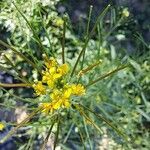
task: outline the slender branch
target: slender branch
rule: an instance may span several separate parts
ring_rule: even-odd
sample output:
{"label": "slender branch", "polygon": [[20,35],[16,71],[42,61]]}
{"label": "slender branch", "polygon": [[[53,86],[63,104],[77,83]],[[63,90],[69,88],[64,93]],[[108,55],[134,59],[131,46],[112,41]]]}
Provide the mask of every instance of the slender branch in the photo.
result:
{"label": "slender branch", "polygon": [[7,48],[11,49],[11,51],[12,49],[14,53],[15,53],[22,58],[29,64],[34,68],[37,69],[38,72],[41,73],[39,70],[39,68],[35,65],[37,64],[35,64],[29,59],[24,55],[13,47],[14,46],[11,46],[1,40],[0,39],[0,44]]}
{"label": "slender branch", "polygon": [[109,4],[104,10],[98,17],[94,25],[94,26],[91,31],[87,37],[85,41],[85,43],[82,49],[79,54],[79,55],[74,66],[70,76],[72,77],[75,72],[75,71],[80,60],[84,52],[85,51],[89,41],[93,34],[95,30],[95,28],[96,28],[98,23],[101,18],[104,18],[102,17],[106,14],[107,10],[111,7],[110,6]]}
{"label": "slender branch", "polygon": [[93,148],[92,145],[90,138],[90,137],[86,123],[84,116],[83,118],[83,122],[85,130],[87,137],[87,138],[89,142],[90,150],[94,149]]}
{"label": "slender branch", "polygon": [[74,105],[81,115],[89,122],[91,123],[89,124],[92,124],[100,133],[100,135],[103,131],[95,124],[93,120],[92,120],[85,114],[83,110],[80,106],[81,105]]}
{"label": "slender branch", "polygon": [[12,88],[14,88],[17,87],[15,88],[20,87],[31,87],[33,85],[29,84],[20,83],[14,84],[10,84],[4,83],[0,83],[0,87],[5,87],[8,88],[6,87]]}
{"label": "slender branch", "polygon": [[64,65],[65,61],[65,41],[66,27],[66,19],[64,19],[63,27],[63,31],[62,44],[62,62]]}
{"label": "slender branch", "polygon": [[52,130],[55,123],[56,122],[52,123],[52,125],[50,127],[47,135],[41,148],[41,150],[45,150],[46,146],[47,143],[50,136]]}
{"label": "slender branch", "polygon": [[3,143],[13,135],[20,127],[25,126],[23,125],[29,121],[29,120],[35,116],[35,114],[37,114],[40,110],[41,109],[37,109],[37,110],[33,112],[26,118],[13,129],[3,138],[0,140],[0,143]]}
{"label": "slender branch", "polygon": [[92,113],[101,120],[103,121],[113,129],[127,141],[127,136],[123,133],[116,127],[106,119],[102,116],[98,114],[89,108],[81,104],[78,104],[77,108],[78,107],[83,107],[80,109],[84,108],[82,109],[87,110]]}
{"label": "slender branch", "polygon": [[60,118],[58,117],[57,129],[54,143],[54,150],[56,149],[56,147],[58,139],[60,127]]}
{"label": "slender branch", "polygon": [[72,123],[70,128],[63,142],[63,144],[65,144],[70,135],[72,130],[74,126],[74,123]]}
{"label": "slender branch", "polygon": [[112,71],[108,73],[102,75],[98,78],[97,79],[92,81],[88,84],[85,86],[88,87],[94,84],[107,77],[110,76],[115,73],[126,68],[128,66],[121,66],[123,67],[118,67]]}
{"label": "slender branch", "polygon": [[16,67],[8,57],[4,54],[5,55],[3,55],[7,62],[18,74],[18,76],[20,76],[22,78],[23,82],[28,83],[29,83],[27,79],[18,71]]}
{"label": "slender branch", "polygon": [[94,68],[99,65],[102,61],[100,59],[99,61],[93,64],[88,66],[87,68],[83,68],[78,74],[78,76],[81,76]]}
{"label": "slender branch", "polygon": [[26,22],[27,24],[30,28],[34,36],[35,37],[40,49],[41,53],[44,53],[48,56],[42,43],[40,39],[33,26],[32,25],[25,16],[14,2],[12,2],[15,7],[20,14]]}
{"label": "slender branch", "polygon": [[[88,17],[88,21],[86,31],[86,38],[89,34],[89,29],[90,25],[91,17],[93,6],[91,4]],[[83,56],[81,68],[82,70],[84,63],[85,55],[85,51],[84,50]]]}

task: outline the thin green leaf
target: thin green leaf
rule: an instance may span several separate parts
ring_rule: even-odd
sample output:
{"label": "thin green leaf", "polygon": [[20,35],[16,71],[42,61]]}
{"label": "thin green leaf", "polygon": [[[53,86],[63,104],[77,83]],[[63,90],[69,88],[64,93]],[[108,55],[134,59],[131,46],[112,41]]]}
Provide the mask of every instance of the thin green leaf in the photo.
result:
{"label": "thin green leaf", "polygon": [[121,23],[123,19],[123,17],[121,17],[110,30],[105,36],[104,39],[105,40],[112,34],[110,33],[114,33],[113,32]]}
{"label": "thin green leaf", "polygon": [[45,150],[46,149],[46,145],[50,136],[52,130],[55,123],[56,122],[52,123],[52,125],[50,127],[47,135],[41,148],[41,150]]}
{"label": "thin green leaf", "polygon": [[[90,25],[91,17],[93,6],[91,4],[88,17],[88,21],[86,29],[86,38],[89,34],[89,29]],[[85,52],[84,50],[83,57],[81,67],[82,70],[83,68],[83,67],[85,56]]]}
{"label": "thin green leaf", "polygon": [[80,60],[84,52],[85,51],[89,41],[92,36],[94,32],[96,27],[97,27],[98,22],[102,19],[110,7],[110,5],[108,5],[98,17],[94,25],[94,26],[91,31],[87,37],[85,41],[85,43],[80,53],[79,54],[79,55],[76,61],[70,76],[72,77]]}
{"label": "thin green leaf", "polygon": [[81,131],[79,126],[78,125],[77,123],[76,126],[77,126],[80,138],[80,140],[84,148],[84,150],[86,150],[85,142]]}
{"label": "thin green leaf", "polygon": [[17,69],[16,67],[6,55],[3,55],[6,60],[11,67],[17,72],[18,76],[20,76],[25,83],[29,83],[29,81],[25,78],[24,77]]}
{"label": "thin green leaf", "polygon": [[23,54],[17,50],[12,46],[11,46],[4,42],[0,40],[0,44],[9,49],[13,50],[14,54],[15,53],[22,58],[29,64],[34,68],[38,70],[36,71],[39,71],[39,68],[35,65],[37,64],[35,64]]}
{"label": "thin green leaf", "polygon": [[74,126],[74,123],[72,123],[68,132],[65,138],[64,139],[63,143],[64,145],[67,141],[69,137]]}
{"label": "thin green leaf", "polygon": [[93,150],[92,144],[90,138],[87,126],[86,125],[85,119],[83,117],[83,122],[85,130],[89,144],[90,148],[90,150]]}
{"label": "thin green leaf", "polygon": [[122,67],[117,67],[117,68],[107,73],[102,75],[98,78],[97,79],[92,81],[87,85],[85,86],[88,87],[98,82],[103,79],[112,75],[115,73],[128,67],[129,66],[120,66]]}
{"label": "thin green leaf", "polygon": [[55,137],[54,146],[54,150],[56,149],[56,147],[58,140],[59,133],[60,127],[60,118],[58,117],[57,129]]}
{"label": "thin green leaf", "polygon": [[63,22],[64,20],[63,27],[63,31],[62,44],[62,62],[64,65],[65,61],[65,41],[66,27],[66,18],[64,18]]}
{"label": "thin green leaf", "polygon": [[44,22],[43,18],[39,9],[39,15],[41,20],[42,26],[45,32],[47,38],[50,46],[50,51],[51,49],[50,53],[55,59],[55,56],[53,50],[53,46],[51,42],[50,38],[45,25]]}
{"label": "thin green leaf", "polygon": [[42,44],[42,43],[39,37],[38,36],[38,35],[34,29],[34,27],[32,25],[25,16],[14,2],[12,2],[15,7],[20,14],[24,19],[32,31],[35,38],[36,39],[41,51],[41,53],[43,53],[47,55],[48,56],[43,45]]}
{"label": "thin green leaf", "polygon": [[136,33],[138,34],[134,34],[134,38],[135,36],[139,41],[143,43],[143,45],[144,45],[149,49],[150,49],[149,45],[146,43],[144,39],[140,33]]}
{"label": "thin green leaf", "polygon": [[79,107],[81,107],[86,110],[92,113],[101,120],[103,121],[109,126],[113,129],[122,137],[127,141],[127,137],[123,132],[118,129],[116,128],[118,127],[116,127],[106,119],[102,116],[98,114],[89,108],[81,104],[78,104]]}
{"label": "thin green leaf", "polygon": [[1,65],[0,66],[0,70],[8,73],[17,79],[23,82],[23,83],[27,83],[25,82],[24,81],[24,80],[17,75],[13,73],[8,69],[10,68],[6,68]]}
{"label": "thin green leaf", "polygon": [[83,109],[75,107],[77,108],[77,109],[84,118],[89,122],[91,123],[89,124],[92,124],[100,133],[101,135],[103,131],[95,124],[93,120],[92,120],[84,113]]}
{"label": "thin green leaf", "polygon": [[40,110],[41,109],[37,109],[37,110],[33,112],[26,118],[13,129],[4,137],[0,140],[0,144],[3,143],[13,135],[20,127],[25,126],[23,125],[29,121],[29,120],[35,116],[35,114],[37,114]]}
{"label": "thin green leaf", "polygon": [[35,102],[33,100],[29,100],[24,98],[20,98],[22,97],[16,95],[12,93],[7,90],[3,89],[5,88],[0,87],[0,89],[1,89],[7,93],[11,96],[17,98],[14,100],[20,100],[24,102],[32,103],[39,103],[37,101]]}
{"label": "thin green leaf", "polygon": [[33,133],[32,133],[28,142],[24,150],[30,150],[33,144],[35,138],[35,134]]}

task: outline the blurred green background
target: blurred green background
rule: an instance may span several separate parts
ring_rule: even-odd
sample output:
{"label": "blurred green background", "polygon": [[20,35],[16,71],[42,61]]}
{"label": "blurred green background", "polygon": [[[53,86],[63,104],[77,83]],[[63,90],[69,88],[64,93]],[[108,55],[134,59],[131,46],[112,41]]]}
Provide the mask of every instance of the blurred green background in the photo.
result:
{"label": "blurred green background", "polygon": [[[96,120],[104,132],[100,136],[92,127],[88,126],[88,132],[92,142],[91,143],[93,149],[106,150],[120,150],[124,149],[149,150],[150,148],[150,98],[150,31],[150,0],[118,0],[114,1],[90,0],[65,0],[61,1],[57,0],[15,0],[15,2],[26,17],[33,26],[41,40],[47,52],[52,51],[60,59],[61,47],[61,33],[62,29],[59,25],[61,18],[65,15],[67,19],[66,46],[65,48],[68,62],[75,59],[81,48],[84,42],[87,27],[89,11],[91,5],[93,6],[89,28],[91,30],[95,23],[97,17],[108,4],[111,4],[111,8],[106,15],[97,26],[97,28],[88,44],[86,58],[87,64],[91,64],[96,60],[102,59],[102,64],[99,68],[95,69],[96,74],[91,74],[83,79],[86,82],[97,75],[110,69],[119,64],[127,62],[132,66],[101,82],[90,88],[84,99],[86,105],[95,110],[114,123],[125,132],[127,136],[131,138],[127,146],[113,130],[107,127],[103,122]],[[35,62],[42,60],[41,56],[40,49],[33,37],[32,33],[24,19],[20,15],[13,5],[11,0],[1,0],[0,5],[0,39],[15,46],[19,50],[30,58],[37,56]],[[0,138],[8,132],[12,125],[8,122],[16,122],[21,116],[19,113],[25,114],[27,103],[19,102],[16,97],[10,95],[12,94],[21,95],[21,97],[29,98],[33,96],[33,91],[30,89],[25,89],[21,88],[17,90],[7,88],[0,91],[0,120],[6,122],[6,129],[0,133]],[[77,135],[76,136],[77,129],[68,119],[61,132],[59,148],[64,149],[79,150],[84,148]],[[17,68],[23,76],[32,80],[37,73],[32,71],[27,63],[12,53],[12,51],[0,45],[0,50],[4,53],[15,63]],[[19,139],[15,137],[9,140],[7,143],[0,145],[0,150],[25,149],[29,137],[27,135]],[[8,67],[9,72],[0,67],[0,82],[7,83],[17,83],[20,81],[14,77],[13,68]],[[39,129],[35,127],[33,131],[35,135],[33,146],[31,149],[39,149],[40,138],[38,135],[44,127]],[[83,124],[84,120],[81,118],[75,118],[78,122],[82,132],[87,130]],[[131,15],[120,20],[124,9],[128,10]],[[84,132],[86,149],[90,149],[87,136]],[[1,54],[0,59],[1,66],[6,65]],[[64,139],[69,131],[72,131],[66,142]],[[46,37],[45,27],[50,38],[51,44]]]}

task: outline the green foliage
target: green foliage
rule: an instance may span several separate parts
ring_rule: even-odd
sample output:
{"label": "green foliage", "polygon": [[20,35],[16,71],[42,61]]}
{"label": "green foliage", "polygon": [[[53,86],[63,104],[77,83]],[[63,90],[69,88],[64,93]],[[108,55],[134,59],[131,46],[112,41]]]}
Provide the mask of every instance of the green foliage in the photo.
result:
{"label": "green foliage", "polygon": [[[149,129],[148,124],[150,121],[149,112],[150,114],[149,91],[150,77],[149,72],[150,68],[149,59],[149,45],[145,43],[141,36],[137,34],[134,40],[135,48],[142,46],[145,50],[142,56],[129,56],[124,46],[120,43],[128,40],[129,29],[123,29],[126,22],[130,27],[130,16],[123,15],[125,12],[121,9],[115,9],[108,6],[98,18],[92,30],[89,29],[91,15],[90,11],[88,23],[84,37],[79,39],[73,33],[69,18],[66,14],[62,16],[58,14],[55,7],[58,1],[50,1],[48,5],[45,1],[15,1],[13,4],[9,0],[1,2],[0,22],[2,31],[6,29],[11,34],[7,39],[7,44],[1,41],[0,44],[3,45],[0,52],[1,56],[0,67],[1,71],[7,72],[13,76],[15,80],[27,83],[32,83],[39,78],[38,72],[41,72],[43,63],[42,58],[42,53],[55,57],[60,61],[63,56],[71,66],[75,66],[72,70],[72,80],[84,83],[84,85],[87,85],[96,79],[100,79],[92,86],[87,86],[87,91],[85,96],[75,99],[75,102],[81,102],[81,105],[74,104],[71,108],[60,113],[61,117],[57,114],[60,112],[55,112],[52,116],[39,113],[35,118],[29,121],[30,118],[24,121],[14,129],[24,128],[21,126],[28,126],[24,136],[29,137],[29,140],[22,143],[18,143],[18,149],[32,149],[42,141],[44,148],[49,139],[49,135],[55,137],[54,147],[58,145],[65,149],[72,149],[73,146],[76,149],[95,149],[105,147],[104,141],[105,136],[109,146],[108,149],[149,149]],[[3,109],[12,110],[19,106],[18,102],[25,107],[26,111],[31,112],[30,117],[35,113],[32,113],[44,97],[36,98],[33,93],[32,89],[21,88],[15,89],[6,89],[1,84],[0,99],[0,105]],[[83,69],[99,61],[102,63],[88,71],[79,78],[77,78],[78,73]],[[127,65],[127,68],[119,72],[115,71],[115,75],[110,73],[115,69]],[[65,39],[63,26],[64,20],[66,24]],[[19,133],[15,133],[14,137],[20,138]],[[62,56],[62,49],[63,47],[66,55]],[[106,78],[108,73],[110,77]],[[12,124],[11,121],[6,124]],[[105,22],[108,18],[109,22]],[[4,50],[4,47],[9,50]]]}

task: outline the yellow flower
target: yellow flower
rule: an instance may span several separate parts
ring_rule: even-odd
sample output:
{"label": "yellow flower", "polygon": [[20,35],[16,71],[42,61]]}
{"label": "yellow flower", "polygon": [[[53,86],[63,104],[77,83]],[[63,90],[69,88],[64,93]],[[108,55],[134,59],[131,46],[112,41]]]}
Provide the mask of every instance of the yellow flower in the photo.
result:
{"label": "yellow flower", "polygon": [[61,65],[58,69],[58,72],[62,75],[63,75],[67,74],[69,70],[69,66],[66,64]]}
{"label": "yellow flower", "polygon": [[33,87],[36,93],[36,95],[44,95],[46,93],[46,89],[42,83],[43,82],[39,81],[35,84],[33,84]]}
{"label": "yellow flower", "polygon": [[53,108],[52,103],[42,103],[42,105],[41,103],[39,107],[43,110],[41,111],[45,113],[53,112]]}
{"label": "yellow flower", "polygon": [[54,24],[59,27],[63,26],[64,21],[62,20],[64,19],[58,18],[54,20]]}
{"label": "yellow flower", "polygon": [[64,101],[63,99],[63,105],[65,108],[69,108],[71,104],[69,101],[69,99],[65,99]]}
{"label": "yellow flower", "polygon": [[54,100],[59,100],[57,99],[61,98],[62,95],[60,94],[62,94],[60,90],[56,89],[55,90],[54,88],[53,93],[50,94],[51,99]]}
{"label": "yellow flower", "polygon": [[56,74],[53,74],[53,79],[56,80],[60,78],[61,76],[62,78],[62,74],[58,73],[54,73]]}
{"label": "yellow flower", "polygon": [[68,87],[70,88],[65,89],[63,93],[64,93],[63,96],[65,98],[69,98],[71,96],[72,92],[72,88]]}
{"label": "yellow flower", "polygon": [[52,57],[50,59],[45,61],[45,63],[46,67],[50,69],[51,67],[55,67],[57,65],[57,61]]}
{"label": "yellow flower", "polygon": [[[49,86],[50,88],[53,88],[54,87],[55,81],[61,77],[61,74],[54,72],[54,70],[51,70],[49,71],[47,70],[43,72],[43,77],[42,77],[42,81],[43,83],[47,83],[48,86]],[[51,71],[51,72],[50,71]]]}
{"label": "yellow flower", "polygon": [[79,84],[75,85],[77,84],[72,84],[71,86],[72,90],[72,94],[77,95],[84,95],[85,93],[85,89],[83,85]]}
{"label": "yellow flower", "polygon": [[57,102],[57,100],[53,102],[53,109],[55,109],[56,110],[61,108],[62,104],[62,100],[60,98]]}
{"label": "yellow flower", "polygon": [[50,96],[52,100],[51,104],[52,103],[53,110],[54,108],[56,110],[61,108],[62,107],[68,108],[70,105],[69,99],[71,95],[72,91],[73,90],[69,89],[61,90],[61,91],[57,89],[53,90],[53,93],[50,94]]}
{"label": "yellow flower", "polygon": [[0,122],[0,131],[2,131],[5,127],[5,125],[4,124]]}
{"label": "yellow flower", "polygon": [[[43,72],[42,70],[42,81],[38,81],[38,83],[34,84],[33,87],[37,95],[42,95],[47,93],[52,90],[52,92],[50,95],[50,99],[51,98],[49,102],[40,104],[40,106],[42,110],[42,112],[46,112],[47,113],[52,112],[61,108],[66,108],[70,107],[71,104],[70,99],[71,95],[81,95],[85,94],[85,88],[80,84],[69,84],[64,81],[63,76],[67,74],[69,70],[69,66],[66,64],[59,65],[55,59],[54,58],[48,59],[45,55],[45,64],[46,68]],[[47,87],[48,89],[50,88],[51,90],[47,90],[46,92]],[[44,83],[45,85],[42,84]]]}
{"label": "yellow flower", "polygon": [[122,15],[125,17],[129,17],[130,13],[127,8],[124,8],[122,12]]}

